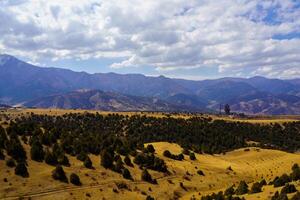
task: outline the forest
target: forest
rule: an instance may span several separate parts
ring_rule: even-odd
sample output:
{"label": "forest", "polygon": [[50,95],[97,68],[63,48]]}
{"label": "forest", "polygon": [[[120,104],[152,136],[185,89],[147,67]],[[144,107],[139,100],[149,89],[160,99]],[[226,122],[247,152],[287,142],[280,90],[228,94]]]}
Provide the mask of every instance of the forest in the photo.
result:
{"label": "forest", "polygon": [[[40,162],[45,161],[48,165],[58,166],[52,178],[65,180],[60,164],[68,167],[69,163],[67,155],[74,156],[88,168],[92,168],[93,164],[89,158],[89,154],[99,155],[101,159],[101,165],[123,175],[124,178],[131,179],[131,175],[125,166],[131,166],[132,162],[129,156],[134,157],[133,162],[138,165],[144,170],[142,179],[155,184],[155,180],[148,176],[147,168],[168,174],[167,166],[163,160],[155,156],[155,150],[152,145],[144,147],[144,143],[159,142],[163,141],[179,144],[190,153],[190,160],[195,159],[193,153],[219,154],[235,149],[248,146],[254,141],[256,146],[294,152],[300,149],[300,122],[292,122],[280,124],[256,124],[219,120],[214,120],[210,118],[196,116],[186,119],[169,116],[161,117],[152,117],[144,115],[136,115],[130,116],[118,114],[111,114],[105,115],[88,113],[80,114],[71,113],[58,116],[31,114],[27,116],[22,116],[10,121],[6,128],[0,127],[0,158],[5,159],[4,150],[11,158],[7,160],[7,166],[16,166],[15,173],[24,177],[28,176],[26,165],[27,156],[22,143],[29,144],[31,148],[30,153],[31,159]],[[183,159],[182,155],[174,155],[166,151],[164,156],[179,160]],[[120,156],[125,156],[123,161]],[[72,179],[77,179],[74,174]],[[79,184],[78,180],[74,182]]]}

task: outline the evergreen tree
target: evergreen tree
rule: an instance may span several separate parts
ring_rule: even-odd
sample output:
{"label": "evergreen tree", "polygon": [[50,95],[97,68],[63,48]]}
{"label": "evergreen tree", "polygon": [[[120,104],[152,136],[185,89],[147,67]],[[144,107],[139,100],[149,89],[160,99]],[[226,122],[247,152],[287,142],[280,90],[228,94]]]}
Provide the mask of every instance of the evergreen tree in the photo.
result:
{"label": "evergreen tree", "polygon": [[84,161],[84,166],[87,168],[92,169],[93,167],[91,159],[87,156],[85,160]]}
{"label": "evergreen tree", "polygon": [[230,105],[228,104],[226,104],[224,108],[224,111],[226,115],[230,115],[230,110],[231,112]]}
{"label": "evergreen tree", "polygon": [[53,179],[68,183],[68,180],[65,173],[63,169],[60,165],[57,165],[55,169],[52,171],[52,175]]}
{"label": "evergreen tree", "polygon": [[236,190],[236,194],[238,195],[242,195],[247,193],[248,191],[248,186],[246,182],[244,181],[240,181],[239,185]]}
{"label": "evergreen tree", "polygon": [[50,165],[56,165],[58,162],[56,157],[53,153],[48,150],[46,150],[45,157],[45,162]]}
{"label": "evergreen tree", "polygon": [[32,143],[30,152],[31,158],[31,159],[36,161],[41,162],[44,160],[44,151],[42,146],[39,141],[36,141]]}
{"label": "evergreen tree", "polygon": [[101,165],[105,168],[112,168],[113,164],[113,157],[111,153],[107,150],[106,149],[102,151],[101,154]]}
{"label": "evergreen tree", "polygon": [[189,156],[191,160],[196,160],[196,157],[194,153],[192,152],[190,152]]}
{"label": "evergreen tree", "polygon": [[130,156],[125,156],[124,161],[124,163],[128,166],[133,166],[133,165],[130,158],[128,157]]}
{"label": "evergreen tree", "polygon": [[9,158],[6,162],[6,164],[8,167],[12,167],[11,168],[16,166],[16,164],[13,158]]}
{"label": "evergreen tree", "polygon": [[19,162],[21,163],[17,163],[17,165],[15,169],[15,174],[23,177],[29,177],[29,174],[26,166],[24,162]]}
{"label": "evergreen tree", "polygon": [[147,145],[147,151],[150,153],[154,153],[155,151],[155,150],[152,144],[148,144],[150,145]]}
{"label": "evergreen tree", "polygon": [[251,188],[250,193],[253,193],[251,194],[256,193],[260,193],[262,190],[262,185],[258,182],[257,182],[253,184]]}
{"label": "evergreen tree", "polygon": [[74,173],[73,172],[70,176],[70,182],[75,185],[78,186],[82,185],[82,184],[78,175]]}
{"label": "evergreen tree", "polygon": [[132,180],[132,177],[129,170],[127,168],[123,168],[122,173],[123,177],[126,179]]}

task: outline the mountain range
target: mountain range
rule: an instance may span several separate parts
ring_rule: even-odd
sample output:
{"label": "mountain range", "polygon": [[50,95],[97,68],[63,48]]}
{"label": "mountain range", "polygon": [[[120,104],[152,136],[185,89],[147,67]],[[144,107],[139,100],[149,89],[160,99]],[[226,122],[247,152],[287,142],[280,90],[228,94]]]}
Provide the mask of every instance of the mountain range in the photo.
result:
{"label": "mountain range", "polygon": [[110,110],[120,110],[124,111],[129,110],[176,110],[180,111],[185,110],[191,111],[208,110],[218,110],[220,106],[228,103],[234,111],[252,114],[300,114],[300,79],[283,80],[279,79],[270,79],[263,77],[241,78],[224,78],[212,80],[206,80],[198,81],[168,78],[163,76],[155,77],[147,76],[140,74],[131,74],[99,73],[91,74],[84,72],[76,72],[65,69],[34,66],[9,55],[0,55],[0,104],[6,104],[11,105],[18,104],[22,104],[26,106],[93,109]]}

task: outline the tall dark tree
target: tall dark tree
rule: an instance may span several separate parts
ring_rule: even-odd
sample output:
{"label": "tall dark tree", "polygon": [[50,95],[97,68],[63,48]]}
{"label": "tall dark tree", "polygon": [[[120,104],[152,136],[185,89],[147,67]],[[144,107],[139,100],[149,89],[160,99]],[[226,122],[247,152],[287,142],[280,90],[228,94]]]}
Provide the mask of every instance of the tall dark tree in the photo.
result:
{"label": "tall dark tree", "polygon": [[19,162],[16,167],[15,170],[15,174],[23,177],[29,177],[29,174],[26,166],[24,162]]}
{"label": "tall dark tree", "polygon": [[230,105],[228,104],[226,104],[224,108],[224,111],[226,115],[230,115],[230,110],[231,112]]}
{"label": "tall dark tree", "polygon": [[36,161],[41,162],[44,160],[44,153],[45,155],[43,148],[43,147],[39,141],[36,141],[32,143],[30,152],[31,158],[31,159]]}
{"label": "tall dark tree", "polygon": [[101,165],[105,168],[112,168],[113,164],[113,157],[112,153],[105,149],[105,151],[104,149],[101,153]]}
{"label": "tall dark tree", "polygon": [[52,175],[53,179],[58,180],[64,182],[66,182],[67,184],[68,180],[64,171],[62,167],[63,166],[57,165],[55,169],[52,171]]}

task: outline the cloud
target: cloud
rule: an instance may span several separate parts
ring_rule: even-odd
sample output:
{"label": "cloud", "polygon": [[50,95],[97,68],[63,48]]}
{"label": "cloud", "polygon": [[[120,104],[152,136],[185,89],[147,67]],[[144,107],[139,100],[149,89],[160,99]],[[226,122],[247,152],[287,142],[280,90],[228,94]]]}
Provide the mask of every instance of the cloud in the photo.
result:
{"label": "cloud", "polygon": [[[0,2],[0,50],[4,53],[9,53],[30,58],[34,61],[45,58],[56,60],[64,58],[83,59],[106,57],[125,58],[120,62],[114,63],[110,66],[114,68],[148,66],[154,68],[158,71],[207,67],[218,67],[220,74],[232,72],[232,75],[239,74],[246,76],[250,74],[255,74],[278,77],[279,76],[294,77],[300,74],[296,72],[300,65],[300,40],[299,36],[300,28],[300,3],[292,0],[272,0],[268,1],[250,0],[241,1],[235,0],[221,0],[217,1],[203,0],[164,0],[158,1],[146,0],[142,3],[138,0],[88,0],[84,1],[78,0],[69,1],[55,0],[49,1],[43,0],[37,1],[5,0]],[[279,40],[278,35],[283,36]],[[288,38],[283,37],[288,34]]]}

